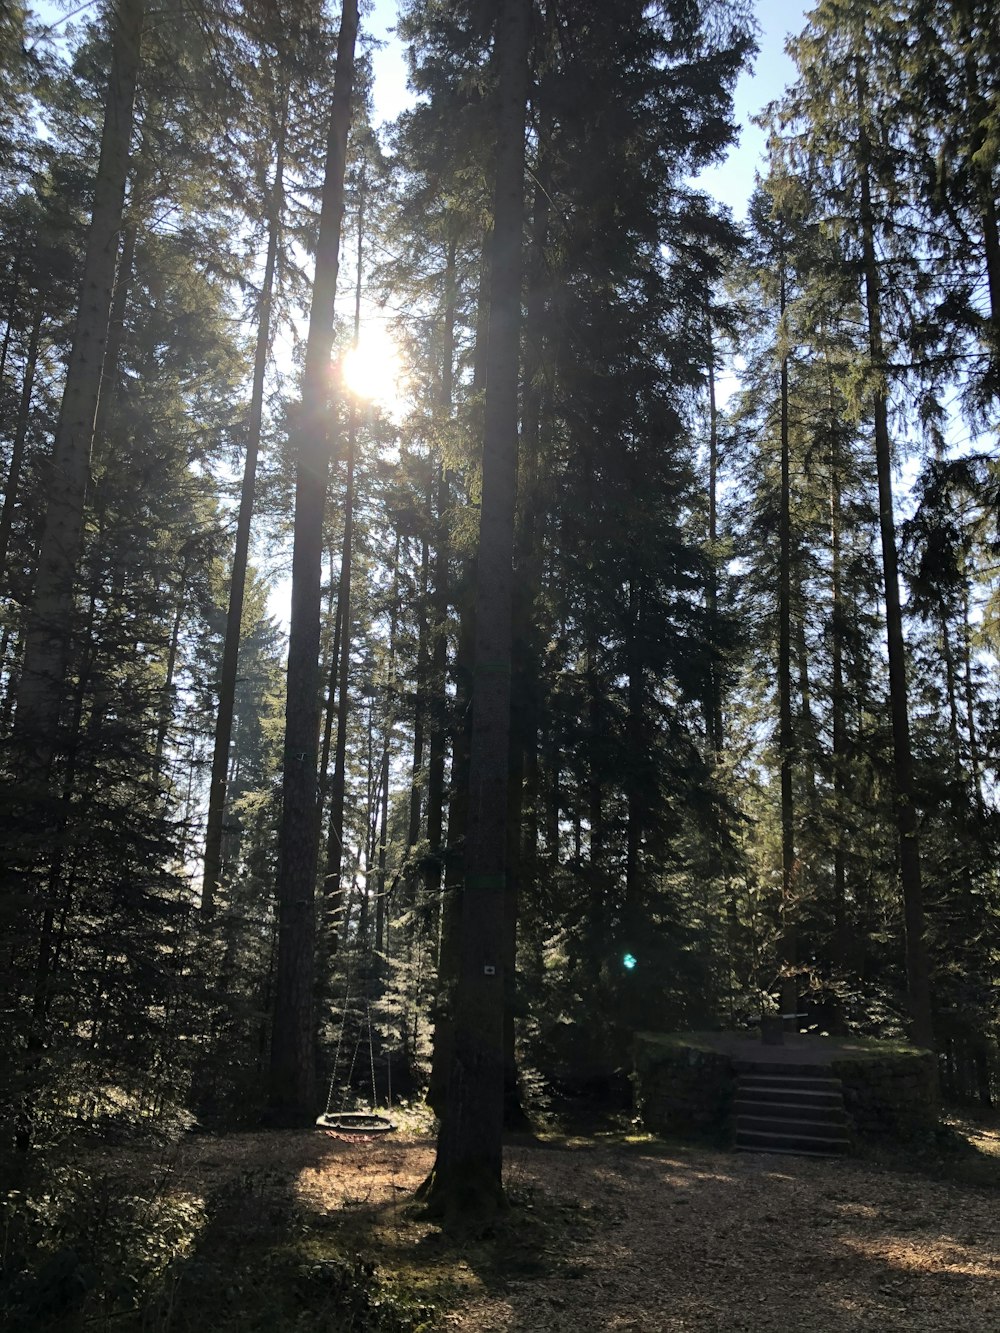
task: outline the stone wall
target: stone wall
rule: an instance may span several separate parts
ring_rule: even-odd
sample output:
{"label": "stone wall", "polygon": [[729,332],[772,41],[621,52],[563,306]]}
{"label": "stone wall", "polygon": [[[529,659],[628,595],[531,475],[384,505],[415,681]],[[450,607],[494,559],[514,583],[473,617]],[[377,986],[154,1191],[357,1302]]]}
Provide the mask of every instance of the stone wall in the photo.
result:
{"label": "stone wall", "polygon": [[834,1060],[830,1067],[831,1074],[842,1081],[846,1112],[855,1138],[860,1142],[872,1137],[908,1141],[924,1138],[934,1132],[940,1115],[937,1080],[937,1059],[931,1052],[914,1050],[912,1054],[870,1055],[863,1058]]}
{"label": "stone wall", "polygon": [[687,1044],[683,1035],[640,1033],[635,1036],[633,1081],[636,1107],[644,1125],[651,1132],[668,1136],[699,1138],[728,1143],[730,1135],[730,1112],[735,1089],[735,1071],[730,1057],[693,1044]]}
{"label": "stone wall", "polygon": [[[647,1130],[667,1136],[708,1140],[723,1144],[731,1142],[731,1114],[737,1075],[733,1057],[712,1048],[710,1035],[694,1033],[666,1034],[646,1032],[635,1034],[633,1080],[635,1107]],[[932,1053],[898,1043],[855,1040],[855,1050],[842,1052],[827,1065],[830,1075],[842,1081],[846,1113],[855,1145],[882,1139],[914,1144],[933,1134],[940,1118],[936,1058]],[[760,1047],[759,1060],[767,1063],[767,1047]]]}

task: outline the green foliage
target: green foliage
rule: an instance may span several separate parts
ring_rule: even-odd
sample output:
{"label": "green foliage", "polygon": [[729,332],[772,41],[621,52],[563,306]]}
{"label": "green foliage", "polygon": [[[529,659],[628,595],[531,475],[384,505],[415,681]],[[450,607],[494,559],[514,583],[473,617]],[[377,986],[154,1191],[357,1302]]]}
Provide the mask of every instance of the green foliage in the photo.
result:
{"label": "green foliage", "polygon": [[374,1263],[356,1254],[343,1254],[316,1235],[286,1197],[283,1179],[250,1170],[204,1198],[174,1189],[167,1176],[140,1197],[133,1179],[65,1167],[47,1172],[44,1192],[10,1193],[3,1200],[4,1267],[0,1283],[0,1308],[7,1328],[18,1331],[86,1328],[96,1317],[129,1328],[259,1330],[297,1326],[305,1317],[317,1329],[351,1329],[369,1333],[413,1333],[427,1326],[434,1309],[387,1286]]}

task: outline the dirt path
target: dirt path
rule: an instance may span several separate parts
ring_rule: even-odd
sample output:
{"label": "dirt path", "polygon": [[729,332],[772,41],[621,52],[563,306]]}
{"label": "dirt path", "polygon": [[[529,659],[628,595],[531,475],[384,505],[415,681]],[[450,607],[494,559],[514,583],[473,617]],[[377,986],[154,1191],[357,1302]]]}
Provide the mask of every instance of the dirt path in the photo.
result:
{"label": "dirt path", "polygon": [[[913,1333],[996,1333],[1000,1328],[1000,1203],[997,1194],[868,1167],[857,1162],[646,1148],[581,1144],[575,1147],[521,1146],[507,1152],[507,1184],[525,1224],[528,1251],[499,1273],[477,1269],[476,1253],[460,1261],[456,1304],[442,1318],[447,1327],[485,1333],[492,1330],[656,1333],[660,1330],[717,1330],[721,1333],[826,1333],[867,1329]],[[433,1257],[434,1237],[406,1220],[402,1201],[431,1165],[430,1143],[396,1141],[345,1148],[339,1144],[299,1178],[300,1199],[322,1212],[368,1207],[382,1210],[382,1232],[396,1228],[397,1254],[409,1243]],[[531,1233],[532,1215],[545,1220]]]}

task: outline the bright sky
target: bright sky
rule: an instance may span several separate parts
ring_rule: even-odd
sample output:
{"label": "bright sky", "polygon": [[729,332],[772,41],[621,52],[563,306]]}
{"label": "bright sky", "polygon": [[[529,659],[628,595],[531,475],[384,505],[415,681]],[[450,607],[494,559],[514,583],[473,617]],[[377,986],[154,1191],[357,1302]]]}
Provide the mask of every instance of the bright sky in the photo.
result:
{"label": "bright sky", "polygon": [[751,118],[778,97],[795,76],[795,66],[783,50],[787,35],[797,35],[805,26],[805,14],[810,7],[799,0],[758,0],[755,13],[761,30],[758,37],[759,51],[750,70],[743,73],[738,81],[734,97],[735,121],[740,128],[738,142],[730,151],[724,164],[702,173],[698,183],[730,207],[737,218],[743,218],[754,187],[756,173],[761,165],[766,142],[765,132],[751,123]]}

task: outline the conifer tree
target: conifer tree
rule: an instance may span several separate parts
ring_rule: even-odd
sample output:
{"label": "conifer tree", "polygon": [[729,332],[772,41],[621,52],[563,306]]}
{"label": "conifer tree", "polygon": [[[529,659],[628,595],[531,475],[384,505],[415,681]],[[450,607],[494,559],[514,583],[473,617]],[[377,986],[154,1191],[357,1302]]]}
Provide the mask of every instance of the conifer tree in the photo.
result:
{"label": "conifer tree", "polygon": [[510,647],[514,518],[516,487],[525,128],[531,10],[529,0],[505,0],[498,11],[496,31],[498,78],[496,125],[496,166],[483,446],[483,492],[477,562],[476,631],[469,779],[469,821],[466,832],[459,973],[451,1073],[434,1168],[424,1190],[432,1207],[448,1215],[494,1209],[501,1197],[503,1082],[503,958],[497,947],[503,933],[507,849],[506,812],[510,710]]}
{"label": "conifer tree", "polygon": [[[828,186],[848,208],[860,264],[868,337],[867,406],[873,422],[886,613],[899,864],[905,923],[908,988],[913,1038],[926,1045],[932,1042],[931,998],[909,719],[906,661],[898,569],[888,412],[889,368],[883,279],[875,241],[892,225],[893,199],[880,195],[891,158],[884,104],[872,96],[871,72],[888,66],[899,35],[881,7],[849,6],[821,3],[811,16],[811,25],[793,47],[802,75],[781,113],[786,125],[798,121],[806,132],[796,151],[807,157],[810,150],[808,135],[824,135],[825,147],[814,156],[818,172],[826,171],[826,161],[836,161],[841,173]],[[812,55],[822,46],[823,66],[811,63]]]}
{"label": "conifer tree", "polygon": [[270,1092],[273,1118],[285,1123],[308,1123],[314,1115],[313,959],[315,935],[314,904],[318,836],[317,781],[319,706],[320,576],[329,446],[330,365],[344,195],[344,179],[354,80],[354,56],[358,22],[356,0],[345,0],[342,12],[327,150],[315,274],[301,403],[294,425],[296,468],[295,542],[293,561],[278,892],[279,930],[274,1016],[271,1045]]}

